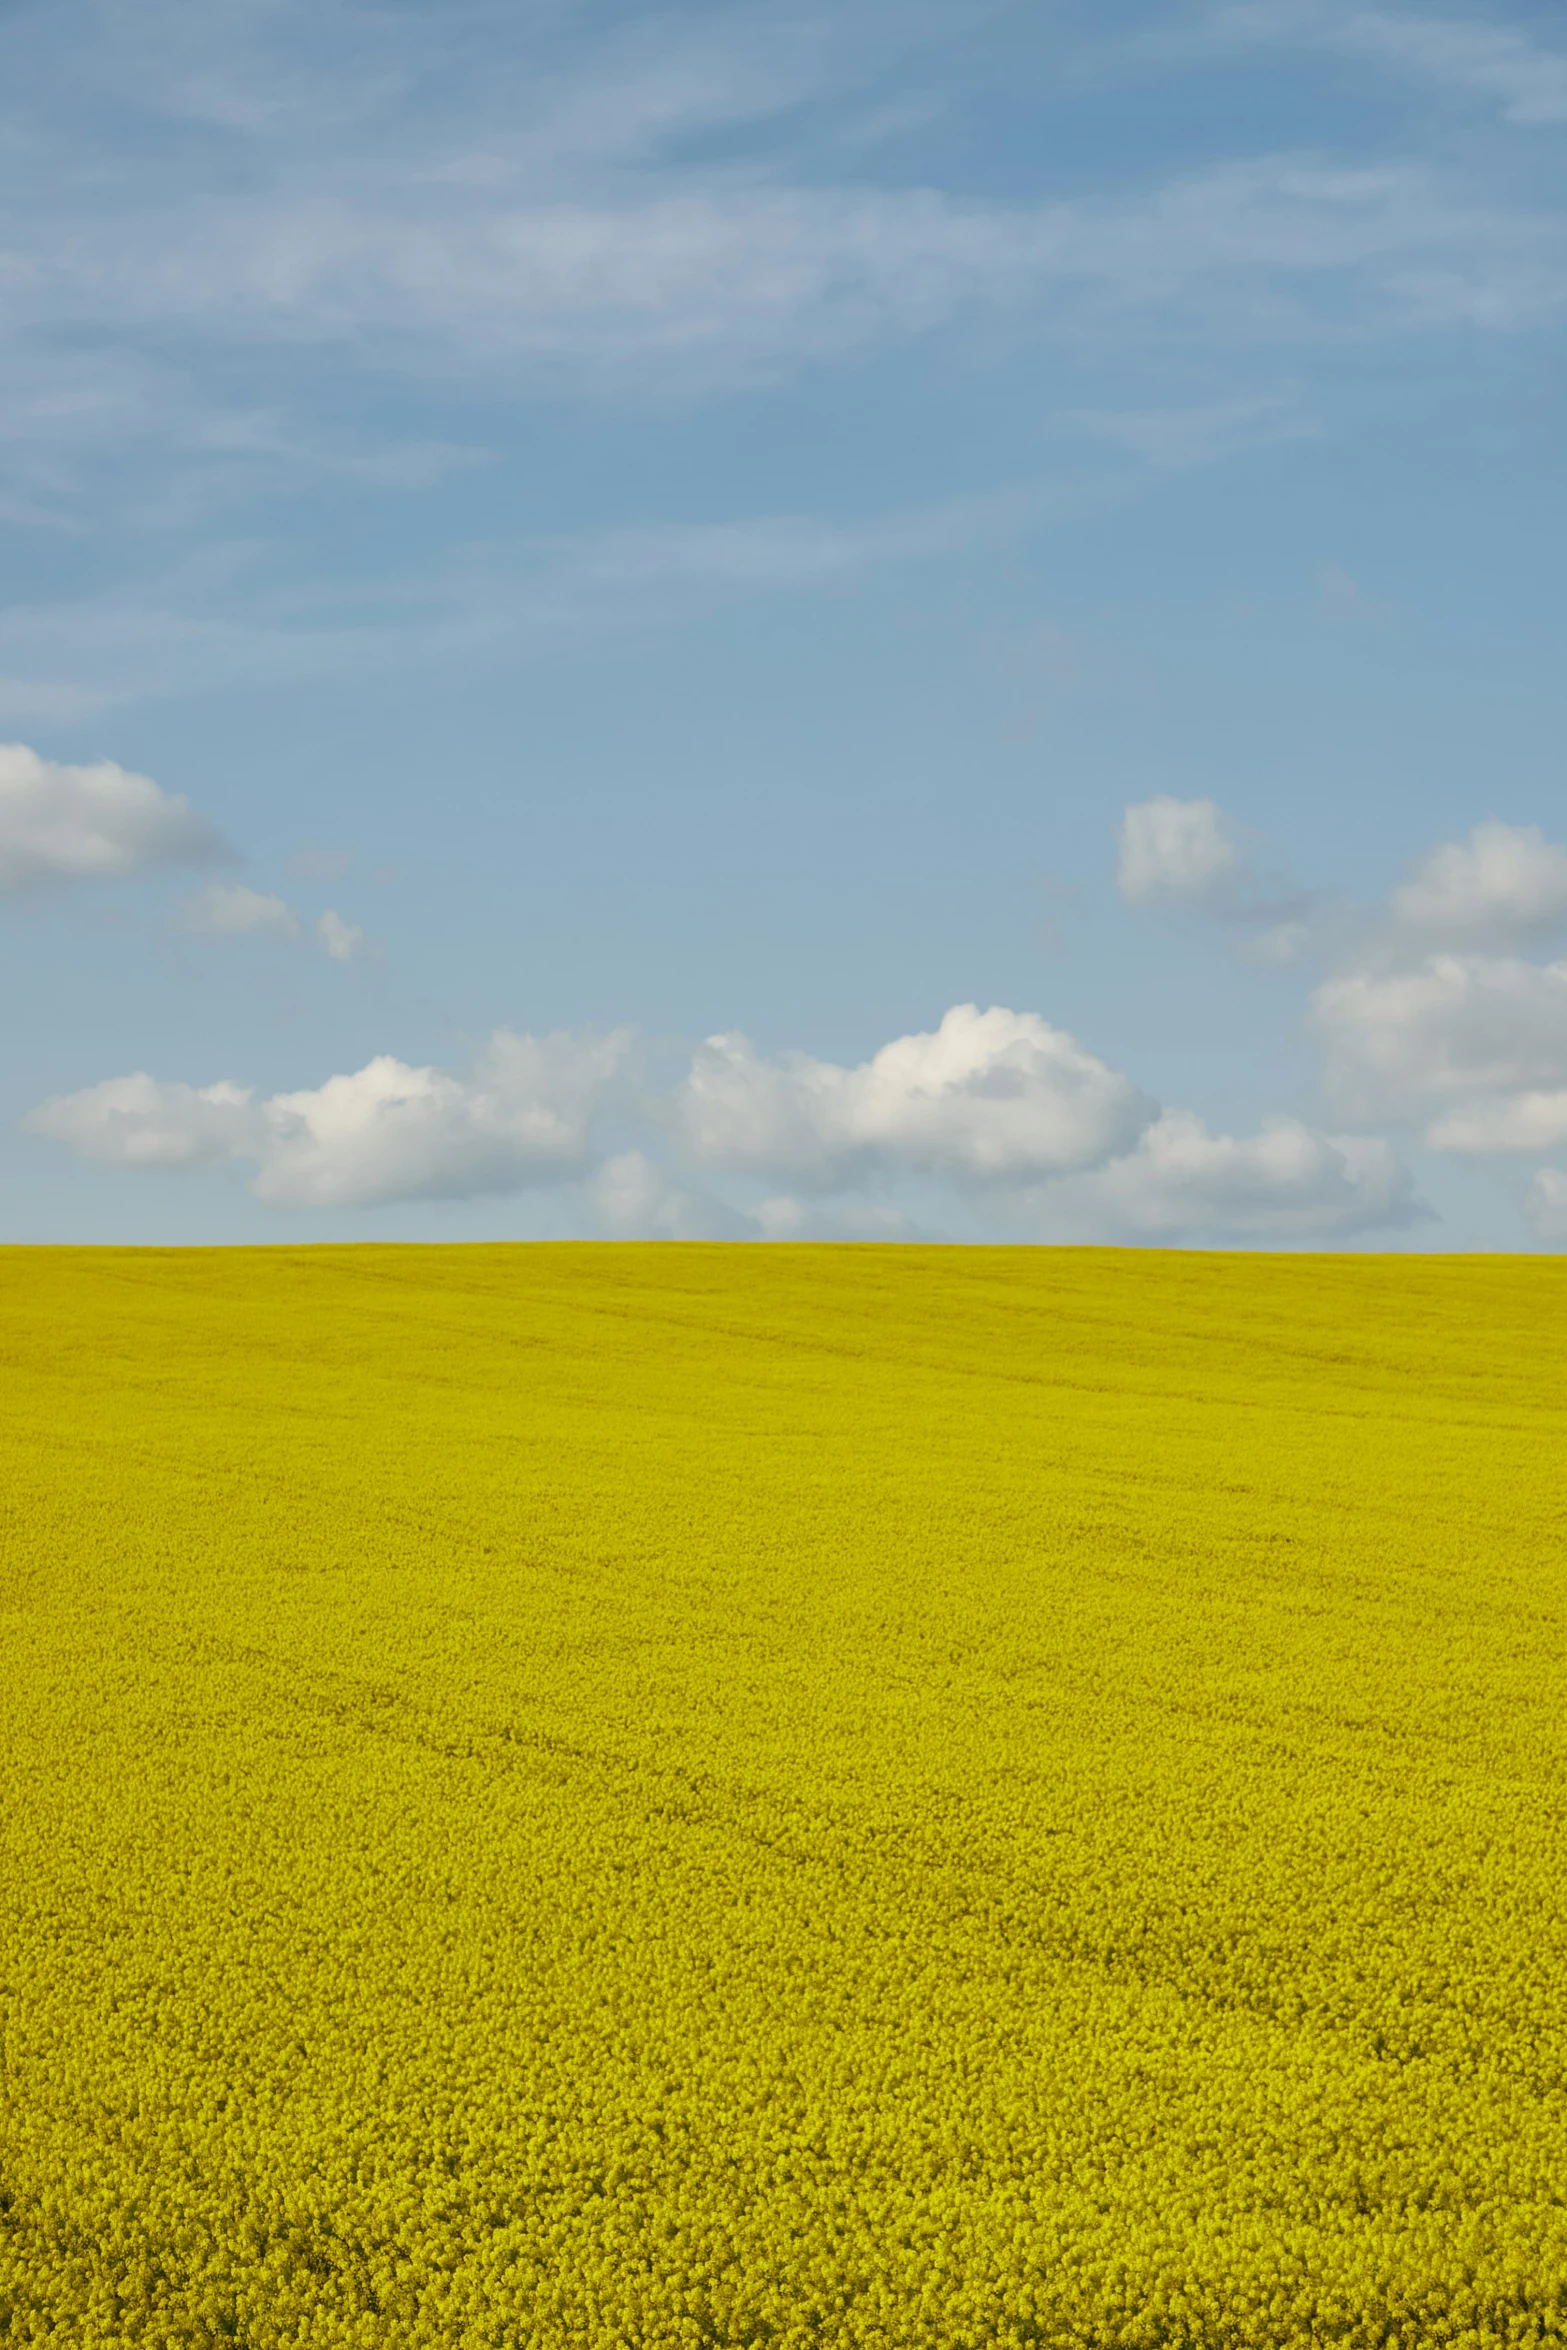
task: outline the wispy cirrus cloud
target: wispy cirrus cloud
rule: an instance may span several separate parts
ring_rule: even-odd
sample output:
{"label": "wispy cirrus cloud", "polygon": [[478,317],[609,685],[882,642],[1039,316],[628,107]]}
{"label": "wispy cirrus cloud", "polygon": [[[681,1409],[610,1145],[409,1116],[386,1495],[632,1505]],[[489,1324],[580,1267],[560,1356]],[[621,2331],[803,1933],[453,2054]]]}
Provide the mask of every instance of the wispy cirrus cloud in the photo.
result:
{"label": "wispy cirrus cloud", "polygon": [[1567,49],[1540,43],[1515,27],[1454,16],[1372,10],[1351,12],[1340,31],[1344,47],[1496,102],[1507,119],[1523,126],[1552,126],[1567,122]]}
{"label": "wispy cirrus cloud", "polygon": [[1301,156],[1239,161],[1108,199],[1000,205],[933,188],[797,186],[673,175],[632,191],[538,201],[490,184],[422,178],[277,189],[192,209],[139,206],[86,224],[46,219],[12,233],[3,273],[11,331],[154,329],[239,348],[269,341],[348,350],[387,370],[440,372],[455,364],[580,377],[584,371],[646,389],[650,366],[694,381],[746,381],[833,354],[920,335],[977,311],[1000,312],[1027,334],[1120,335],[1131,321],[1264,342],[1465,327],[1519,328],[1560,313],[1567,298],[1567,245],[1560,222],[1462,194],[1414,165],[1342,168]]}
{"label": "wispy cirrus cloud", "polygon": [[1279,443],[1318,437],[1322,428],[1294,394],[1273,392],[1191,404],[1147,409],[1108,408],[1082,412],[1076,420],[1085,433],[1126,450],[1160,471],[1180,471]]}
{"label": "wispy cirrus cloud", "polygon": [[1523,126],[1546,127],[1567,122],[1567,48],[1537,40],[1527,29],[1470,14],[1347,6],[1326,0],[1250,0],[1250,4],[1221,8],[1205,21],[1197,41],[1267,45],[1283,43],[1338,51],[1467,94],[1496,106],[1506,120]]}
{"label": "wispy cirrus cloud", "polygon": [[[994,198],[943,177],[895,178],[864,151],[834,173],[807,126],[854,87],[853,42],[793,18],[674,19],[653,34],[569,40],[524,12],[504,31],[487,12],[442,11],[439,36],[405,11],[381,20],[330,6],[308,27],[290,10],[150,11],[133,42],[124,17],[76,2],[62,9],[48,138],[17,124],[18,194],[0,250],[0,307],[11,365],[35,381],[34,433],[76,453],[118,413],[126,434],[155,437],[161,415],[235,465],[353,465],[353,452],[290,414],[234,401],[228,356],[267,348],[288,398],[314,402],[314,353],[397,380],[591,385],[620,397],[744,384],[986,317],[1018,335],[1117,345],[1146,332],[1261,344],[1445,328],[1516,329],[1560,313],[1567,283],[1561,222],[1405,156],[1347,168],[1323,156],[1237,153],[1197,171],[1130,173],[1118,191]],[[1311,36],[1484,62],[1479,33],[1384,13],[1301,18]],[[396,479],[439,461],[436,435],[361,458]],[[1527,46],[1496,36],[1525,94],[1541,85]],[[1260,39],[1277,16],[1240,11],[1223,21]],[[1232,439],[1249,427],[1239,413],[1211,425]],[[1248,429],[1266,438],[1280,420],[1257,412]]]}
{"label": "wispy cirrus cloud", "polygon": [[885,569],[928,562],[977,546],[1004,544],[1099,496],[1118,494],[1115,480],[1086,477],[1064,484],[1025,482],[983,497],[858,518],[766,513],[713,523],[646,524],[490,545],[372,580],[317,581],[307,590],[278,587],[239,551],[231,562],[203,560],[67,602],[0,605],[0,724],[64,722],[131,703],[251,684],[285,684],[322,676],[370,678],[394,668],[440,664],[447,673],[496,660],[526,661],[675,626],[741,601],[843,588]]}
{"label": "wispy cirrus cloud", "polygon": [[[1069,370],[1176,353],[1210,377],[1208,395],[1073,408],[1082,429],[1155,473],[1322,431],[1315,404],[1296,389],[1234,389],[1238,357],[1255,380],[1278,360],[1447,333],[1519,334],[1567,310],[1567,230],[1559,214],[1440,157],[1248,152],[1242,138],[1198,169],[1135,163],[1112,184],[987,190],[952,164],[916,171],[822,127],[892,105],[933,16],[961,46],[956,12],[847,9],[840,21],[752,11],[691,12],[613,33],[538,10],[361,11],[331,0],[308,19],[282,5],[136,10],[66,0],[48,20],[30,19],[37,104],[9,120],[14,191],[0,238],[0,505],[13,521],[77,533],[110,519],[155,539],[318,484],[417,495],[489,459],[521,397],[589,394],[614,406],[703,399],[981,328],[1001,349],[1051,349]],[[250,674],[296,675],[300,648],[249,629]],[[1341,21],[1366,26],[1421,34],[1418,21],[1375,10]],[[212,675],[223,678],[230,651],[215,630]],[[366,421],[371,386],[396,412]]]}

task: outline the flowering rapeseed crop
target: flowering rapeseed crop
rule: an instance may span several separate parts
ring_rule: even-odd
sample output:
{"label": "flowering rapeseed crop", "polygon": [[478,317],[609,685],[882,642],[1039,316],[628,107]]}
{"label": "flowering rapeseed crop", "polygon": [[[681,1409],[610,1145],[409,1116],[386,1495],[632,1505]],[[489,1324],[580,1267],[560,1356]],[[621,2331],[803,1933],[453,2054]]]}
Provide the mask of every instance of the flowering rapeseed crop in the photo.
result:
{"label": "flowering rapeseed crop", "polygon": [[1567,1956],[1563,1888],[1567,1267],[1556,1261],[660,1246],[4,1254],[5,1724],[0,1812],[0,2340],[364,2350],[652,2345],[1474,2345],[1567,2340]]}

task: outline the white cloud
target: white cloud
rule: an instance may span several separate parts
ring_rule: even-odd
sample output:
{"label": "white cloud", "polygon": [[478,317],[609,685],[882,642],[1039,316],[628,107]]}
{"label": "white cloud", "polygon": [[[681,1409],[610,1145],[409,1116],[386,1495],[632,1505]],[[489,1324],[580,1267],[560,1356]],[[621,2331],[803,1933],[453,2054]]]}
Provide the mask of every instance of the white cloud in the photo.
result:
{"label": "white cloud", "polygon": [[[1427,956],[1412,968],[1372,967],[1335,974],[1318,987],[1313,1006],[1314,1023],[1329,1048],[1329,1084],[1353,1114],[1398,1115],[1432,1102],[1448,1103],[1474,1117],[1476,1104],[1494,1104],[1499,1097],[1550,1094],[1567,1087],[1567,961],[1538,966],[1517,958],[1447,953]],[[1452,1114],[1437,1127],[1452,1148],[1464,1122]],[[1495,1142],[1462,1147],[1526,1147]]]}
{"label": "white cloud", "polygon": [[0,745],[0,889],[15,890],[42,883],[119,876],[146,869],[200,863],[223,853],[221,838],[182,798],[164,792],[148,778],[107,761],[75,766],[50,760],[20,742]]}
{"label": "white cloud", "polygon": [[638,1149],[612,1156],[599,1170],[590,1189],[594,1204],[610,1232],[623,1237],[676,1236],[683,1217],[684,1199],[663,1171]]}
{"label": "white cloud", "polygon": [[1264,926],[1239,948],[1249,961],[1282,964],[1296,960],[1311,942],[1310,899],[1280,873],[1259,870],[1235,838],[1225,815],[1210,797],[1185,799],[1163,794],[1126,806],[1117,829],[1117,887],[1124,902],[1137,907],[1167,903],[1226,923]]}
{"label": "white cloud", "polygon": [[1435,1149],[1472,1154],[1537,1151],[1567,1140],[1567,961],[1533,962],[1513,950],[1567,925],[1567,853],[1538,830],[1488,820],[1460,841],[1440,843],[1422,858],[1312,998],[1312,1023],[1325,1044],[1327,1087],[1347,1115],[1381,1119],[1425,1116],[1424,1139]]}
{"label": "white cloud", "polygon": [[1160,794],[1144,802],[1127,805],[1118,830],[1118,890],[1127,904],[1142,905],[1165,899],[1208,910],[1225,901],[1246,873],[1240,848],[1226,835],[1222,815],[1212,799],[1183,800]]}
{"label": "white cloud", "polygon": [[325,1207],[472,1196],[582,1174],[589,1164],[591,1120],[628,1047],[628,1035],[535,1037],[498,1030],[467,1074],[411,1066],[386,1055],[318,1087],[257,1100],[230,1083],[199,1089],[142,1075],[113,1080],[43,1103],[23,1121],[30,1131],[66,1143],[84,1155],[124,1165],[175,1167],[227,1159],[255,1161],[254,1195],[277,1207]]}
{"label": "white cloud", "polygon": [[1034,1196],[1034,1211],[1046,1230],[1057,1236],[1170,1237],[1179,1235],[1248,1237],[1273,1241],[1305,1240],[1408,1225],[1426,1212],[1389,1144],[1378,1138],[1321,1135],[1292,1117],[1270,1118],[1254,1136],[1215,1135],[1190,1111],[1167,1111],[1144,1132],[1133,1150],[1101,1169],[1045,1187]]}
{"label": "white cloud", "polygon": [[315,926],[317,935],[326,952],[333,960],[345,963],[352,960],[365,948],[365,935],[362,929],[348,922],[332,909],[327,909],[319,917]]}
{"label": "white cloud", "polygon": [[85,1157],[115,1165],[164,1169],[183,1168],[253,1155],[264,1147],[266,1127],[249,1091],[224,1081],[202,1089],[137,1073],[46,1101],[23,1119],[26,1130],[66,1144]]}
{"label": "white cloud", "polygon": [[[185,904],[184,917],[188,928],[223,936],[268,935],[293,942],[302,935],[302,924],[296,912],[280,896],[259,892],[244,885],[211,883]],[[334,910],[326,909],[311,926],[319,944],[331,959],[346,964],[365,950],[365,932],[347,921]]]}
{"label": "white cloud", "polygon": [[1547,842],[1539,827],[1517,827],[1493,821],[1477,825],[1465,842],[1439,844],[1418,863],[1410,880],[1392,892],[1391,915],[1400,931],[1444,946],[1509,947],[1567,923],[1567,848]]}
{"label": "white cloud", "polygon": [[191,928],[223,935],[266,933],[289,939],[299,936],[299,919],[281,898],[257,892],[245,886],[212,883],[186,905],[186,920]]}
{"label": "white cloud", "polygon": [[1471,1100],[1433,1120],[1426,1129],[1426,1140],[1432,1147],[1465,1153],[1524,1152],[1551,1148],[1567,1139],[1567,1087],[1553,1091],[1526,1090],[1491,1100]]}
{"label": "white cloud", "polygon": [[43,1103],[23,1122],[32,1131],[106,1163],[159,1169],[248,1161],[255,1197],[281,1208],[323,1208],[466,1196],[587,1176],[586,1199],[601,1229],[624,1237],[897,1240],[921,1237],[903,1203],[873,1195],[879,1179],[936,1175],[953,1181],[990,1222],[1059,1237],[1239,1237],[1288,1242],[1403,1226],[1425,1212],[1386,1141],[1318,1133],[1292,1118],[1271,1119],[1253,1136],[1214,1135],[1190,1112],[1157,1113],[1128,1083],[1035,1015],[957,1006],[935,1032],[901,1037],[855,1069],[795,1054],[767,1062],[740,1038],[710,1039],[666,1108],[691,1158],[789,1183],[746,1208],[689,1183],[634,1146],[593,1167],[591,1124],[629,1048],[629,1035],[528,1037],[498,1032],[467,1072],[411,1066],[387,1055],[314,1088],[260,1098],[231,1082],[199,1088],[137,1073]]}
{"label": "white cloud", "polygon": [[896,1038],[858,1068],[846,1068],[796,1052],[766,1061],[743,1036],[715,1036],[699,1049],[673,1103],[678,1130],[691,1156],[714,1166],[751,1170],[830,1189],[876,1167],[926,1171],[972,1181],[1020,1180],[1091,1164],[1128,1145],[1153,1114],[1153,1106],[1124,1078],[1034,1014],[964,1005],[949,1010],[937,1031]]}
{"label": "white cloud", "polygon": [[623,1058],[627,1038],[557,1035],[541,1038],[498,1031],[466,1077],[381,1056],[356,1073],[331,1078],[318,1089],[274,1096],[267,1105],[270,1139],[253,1187],[259,1198],[281,1206],[323,1206],[417,1198],[463,1197],[583,1172],[589,1159],[589,1127],[606,1085]]}
{"label": "white cloud", "polygon": [[616,1238],[735,1239],[755,1237],[756,1225],[748,1218],[702,1192],[679,1185],[640,1149],[631,1149],[606,1160],[590,1184],[590,1200],[601,1222]]}
{"label": "white cloud", "polygon": [[1555,1168],[1542,1168],[1534,1176],[1526,1196],[1525,1211],[1539,1239],[1548,1243],[1567,1242],[1567,1173]]}

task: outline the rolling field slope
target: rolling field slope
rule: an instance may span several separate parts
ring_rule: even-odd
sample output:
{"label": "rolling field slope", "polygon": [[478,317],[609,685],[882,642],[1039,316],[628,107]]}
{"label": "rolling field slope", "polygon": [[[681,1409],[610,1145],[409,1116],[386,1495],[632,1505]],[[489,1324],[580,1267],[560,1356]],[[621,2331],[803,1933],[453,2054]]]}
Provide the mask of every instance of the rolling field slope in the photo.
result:
{"label": "rolling field slope", "polygon": [[1046,1250],[592,1246],[0,1252],[3,1741],[0,1745],[0,2341],[501,2350],[626,2345],[1062,2346],[1488,2344],[1567,2341],[1567,1263],[1544,1259],[1260,1257]]}

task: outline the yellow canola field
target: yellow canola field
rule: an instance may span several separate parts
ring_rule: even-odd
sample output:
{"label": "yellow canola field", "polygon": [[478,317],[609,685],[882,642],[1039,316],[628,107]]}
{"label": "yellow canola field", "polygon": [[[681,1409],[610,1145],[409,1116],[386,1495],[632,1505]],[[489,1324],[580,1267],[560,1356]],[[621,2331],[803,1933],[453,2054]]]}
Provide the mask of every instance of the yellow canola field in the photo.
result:
{"label": "yellow canola field", "polygon": [[1536,2343],[1567,2341],[1567,1571],[1567,1266],[1558,1260],[666,1245],[0,1252],[4,1726],[0,1834],[0,2342],[375,2350],[758,2344],[888,2350]]}

